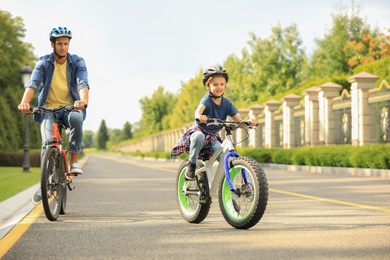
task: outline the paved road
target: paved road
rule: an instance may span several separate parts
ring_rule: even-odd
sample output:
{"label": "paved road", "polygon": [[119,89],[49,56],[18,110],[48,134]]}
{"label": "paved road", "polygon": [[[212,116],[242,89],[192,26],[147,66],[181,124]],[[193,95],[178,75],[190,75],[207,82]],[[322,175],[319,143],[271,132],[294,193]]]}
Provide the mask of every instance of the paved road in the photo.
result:
{"label": "paved road", "polygon": [[[54,222],[49,222],[41,211],[41,207],[36,207],[13,231],[20,228],[19,234],[23,234],[2,259],[228,259],[389,259],[390,251],[390,180],[381,178],[353,177],[289,172],[265,168],[269,180],[270,192],[267,210],[262,220],[254,227],[248,230],[236,230],[225,222],[218,208],[217,198],[213,198],[214,202],[209,215],[204,222],[197,224],[189,224],[183,220],[176,205],[175,190],[175,169],[179,163],[153,161],[141,161],[118,155],[95,155],[90,157],[83,167],[85,174],[75,179],[76,189],[68,194],[68,212]],[[19,236],[10,232],[9,236]]]}

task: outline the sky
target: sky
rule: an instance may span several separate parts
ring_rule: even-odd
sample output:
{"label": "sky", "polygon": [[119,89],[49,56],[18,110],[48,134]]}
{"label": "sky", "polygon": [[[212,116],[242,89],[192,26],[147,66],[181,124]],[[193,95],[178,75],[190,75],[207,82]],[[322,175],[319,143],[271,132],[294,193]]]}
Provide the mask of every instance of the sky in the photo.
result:
{"label": "sky", "polygon": [[[272,27],[280,25],[284,28],[296,23],[306,53],[310,54],[315,47],[314,38],[322,38],[332,26],[332,15],[338,5],[351,6],[353,0],[275,0],[271,1],[257,0],[130,0],[74,0],[60,1],[38,0],[32,2],[21,0],[0,0],[0,9],[11,13],[12,17],[21,16],[26,30],[24,41],[32,43],[36,57],[52,52],[49,40],[49,33],[53,27],[66,26],[72,31],[73,37],[70,44],[69,53],[77,54],[85,59],[88,69],[90,89],[90,100],[84,129],[96,132],[104,119],[108,128],[122,129],[126,122],[133,124],[139,121],[142,113],[139,100],[145,97],[150,97],[159,86],[163,86],[165,90],[175,94],[180,91],[182,84],[195,77],[200,70],[216,64],[223,64],[227,57],[234,54],[240,57],[243,49],[248,47],[249,33],[253,33],[261,38],[269,38]],[[355,6],[359,6],[362,18],[373,27],[377,26],[385,33],[390,26],[390,0],[354,0]]]}

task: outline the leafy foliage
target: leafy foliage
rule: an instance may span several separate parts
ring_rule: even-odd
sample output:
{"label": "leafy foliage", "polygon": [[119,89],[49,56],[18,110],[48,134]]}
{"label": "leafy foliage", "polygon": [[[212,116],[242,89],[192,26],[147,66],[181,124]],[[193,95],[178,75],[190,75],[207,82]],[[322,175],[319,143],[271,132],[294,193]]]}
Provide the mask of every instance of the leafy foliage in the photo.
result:
{"label": "leafy foliage", "polygon": [[[20,72],[21,68],[27,63],[31,63],[35,58],[33,54],[31,45],[22,41],[25,31],[23,23],[20,17],[13,18],[9,12],[0,10],[0,55],[1,59],[0,66],[0,119],[0,150],[5,150],[14,151],[23,147],[24,125],[24,120],[22,114],[16,109],[23,94],[23,91]],[[40,134],[36,130],[36,126],[29,117],[28,121],[29,127],[29,137],[30,144],[34,147],[40,147]]]}
{"label": "leafy foliage", "polygon": [[31,63],[35,58],[33,54],[31,44],[22,41],[25,35],[24,25],[21,17],[12,17],[10,13],[2,10],[0,10],[0,55],[1,59],[0,68],[0,89],[2,92],[5,88],[12,87],[17,87],[21,86],[20,77],[20,69],[27,63]]}
{"label": "leafy foliage", "polygon": [[140,121],[140,126],[144,135],[148,135],[156,133],[163,130],[162,123],[163,125],[163,118],[167,115],[172,112],[172,108],[175,103],[175,98],[173,94],[164,90],[164,87],[160,87],[152,94],[151,98],[147,97],[142,98],[139,102],[141,106],[142,112],[142,117]]}
{"label": "leafy foliage", "polygon": [[355,40],[348,42],[343,50],[351,56],[348,62],[348,65],[353,68],[359,65],[369,64],[375,60],[379,60],[383,57],[390,55],[390,36],[381,33],[374,35],[368,34],[364,34],[360,42]]}
{"label": "leafy foliage", "polygon": [[348,63],[351,58],[352,53],[343,51],[347,42],[356,41],[360,42],[364,34],[369,34],[371,31],[370,27],[361,17],[359,8],[352,6],[351,10],[351,14],[349,14],[347,7],[340,6],[338,11],[332,15],[333,20],[333,24],[328,34],[327,34],[321,39],[316,39],[317,47],[312,56],[310,68],[310,76],[320,78],[327,76],[342,73],[349,74],[352,70]]}

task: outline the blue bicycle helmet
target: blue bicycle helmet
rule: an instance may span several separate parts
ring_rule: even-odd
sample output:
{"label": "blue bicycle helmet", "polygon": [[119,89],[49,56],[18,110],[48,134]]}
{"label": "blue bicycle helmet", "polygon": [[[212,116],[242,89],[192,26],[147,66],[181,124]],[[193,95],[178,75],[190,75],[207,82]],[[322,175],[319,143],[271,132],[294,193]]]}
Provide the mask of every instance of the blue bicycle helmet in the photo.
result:
{"label": "blue bicycle helmet", "polygon": [[66,27],[57,27],[52,29],[49,35],[50,35],[50,41],[53,42],[54,42],[56,38],[61,37],[69,37],[71,40],[72,36],[72,32]]}

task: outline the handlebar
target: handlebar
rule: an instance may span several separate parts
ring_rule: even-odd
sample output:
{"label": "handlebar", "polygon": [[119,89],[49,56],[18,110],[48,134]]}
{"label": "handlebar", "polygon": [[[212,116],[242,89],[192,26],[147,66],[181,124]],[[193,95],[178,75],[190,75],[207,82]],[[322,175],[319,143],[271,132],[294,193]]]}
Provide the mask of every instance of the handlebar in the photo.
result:
{"label": "handlebar", "polygon": [[[209,125],[213,125],[222,126],[228,128],[232,129],[230,130],[235,130],[236,128],[240,128],[244,126],[247,127],[251,128],[251,129],[256,127],[254,125],[253,127],[250,121],[240,121],[242,122],[234,121],[230,121],[213,118],[208,118],[206,124]],[[199,122],[201,121],[197,118],[196,121]]]}
{"label": "handlebar", "polygon": [[[42,106],[32,107],[30,109],[30,113],[32,114],[36,114],[41,112],[42,111],[55,112],[64,110],[65,111],[73,111],[75,109],[73,104],[69,106],[61,106],[57,108],[46,108]],[[87,108],[87,104],[86,106],[83,108]]]}

